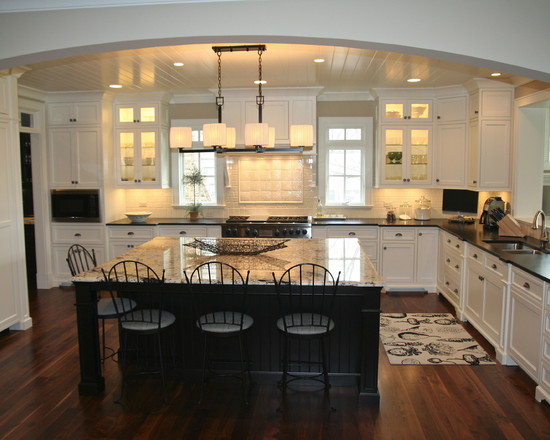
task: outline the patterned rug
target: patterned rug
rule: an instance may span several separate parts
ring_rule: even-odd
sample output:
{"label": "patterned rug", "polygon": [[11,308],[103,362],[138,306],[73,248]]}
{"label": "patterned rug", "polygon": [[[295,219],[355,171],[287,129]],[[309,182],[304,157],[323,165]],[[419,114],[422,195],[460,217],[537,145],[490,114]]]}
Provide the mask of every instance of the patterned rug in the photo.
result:
{"label": "patterned rug", "polygon": [[400,365],[447,365],[451,364],[462,365],[487,365],[495,363],[473,338],[451,314],[443,313],[436,314],[430,313],[382,313],[380,319],[380,336],[390,363]]}

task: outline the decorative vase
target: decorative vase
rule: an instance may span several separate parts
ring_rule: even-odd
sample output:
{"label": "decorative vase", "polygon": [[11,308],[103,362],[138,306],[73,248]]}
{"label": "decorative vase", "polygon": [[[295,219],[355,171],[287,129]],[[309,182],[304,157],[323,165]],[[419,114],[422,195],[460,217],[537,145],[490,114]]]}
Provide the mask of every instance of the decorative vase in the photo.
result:
{"label": "decorative vase", "polygon": [[199,212],[197,211],[191,211],[189,212],[190,220],[192,220],[193,221],[198,220],[199,214]]}

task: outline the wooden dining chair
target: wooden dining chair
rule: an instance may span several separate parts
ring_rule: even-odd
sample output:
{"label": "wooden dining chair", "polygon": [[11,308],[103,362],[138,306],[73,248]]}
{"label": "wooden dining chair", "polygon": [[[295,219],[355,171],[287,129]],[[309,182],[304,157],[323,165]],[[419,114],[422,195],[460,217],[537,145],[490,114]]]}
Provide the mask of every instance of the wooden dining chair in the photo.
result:
{"label": "wooden dining chair", "polygon": [[[185,274],[188,284],[193,295],[193,303],[195,324],[203,337],[203,347],[202,378],[199,405],[203,398],[205,382],[212,376],[229,376],[241,379],[244,402],[248,406],[248,394],[253,382],[250,373],[250,361],[246,334],[255,321],[246,311],[246,297],[249,274],[249,270],[244,277],[236,268],[223,262],[211,261],[202,264],[195,268],[189,277]],[[231,338],[238,342],[239,360],[235,360],[234,356],[214,361],[211,356],[211,344],[216,341],[224,341],[220,351],[226,350],[224,355],[232,355],[234,351],[233,347],[228,350],[227,340]],[[237,370],[232,366],[236,363],[240,364]]]}
{"label": "wooden dining chair", "polygon": [[[164,402],[168,401],[166,392],[165,363],[161,335],[173,327],[176,319],[174,314],[164,309],[165,305],[164,282],[164,269],[160,277],[150,266],[140,262],[131,260],[123,260],[112,266],[108,273],[103,272],[119,321],[119,327],[122,338],[121,348],[122,352],[119,358],[122,364],[123,377],[120,396],[118,402],[122,400],[129,377],[129,338],[133,337],[134,347],[136,374],[145,374],[156,373],[160,374],[162,383],[162,394]],[[153,351],[158,354],[158,370],[151,369],[152,362],[148,347],[148,339],[154,346]]]}
{"label": "wooden dining chair", "polygon": [[[329,391],[330,386],[326,350],[325,346],[329,336],[334,329],[336,324],[332,317],[335,296],[337,292],[340,274],[335,279],[328,269],[320,265],[312,263],[304,263],[293,266],[285,271],[278,280],[273,272],[273,279],[276,287],[280,316],[276,322],[277,328],[283,337],[282,360],[283,375],[279,385],[285,395],[290,383],[296,380],[305,379],[316,381],[321,383],[325,392],[331,409]],[[310,344],[295,344],[300,349],[291,351],[291,341],[318,341],[318,353],[303,353],[305,347],[313,348]]]}

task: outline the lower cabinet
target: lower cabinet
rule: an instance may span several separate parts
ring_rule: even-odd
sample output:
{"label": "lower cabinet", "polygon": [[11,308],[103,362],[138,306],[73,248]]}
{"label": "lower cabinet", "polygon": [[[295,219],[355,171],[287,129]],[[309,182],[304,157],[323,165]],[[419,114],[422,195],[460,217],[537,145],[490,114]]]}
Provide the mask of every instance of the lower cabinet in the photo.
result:
{"label": "lower cabinet", "polygon": [[438,249],[438,229],[421,227],[417,228],[411,227],[381,227],[381,245],[380,272],[386,283],[386,289],[408,290],[412,291],[420,289],[435,292],[437,279]]}
{"label": "lower cabinet", "polygon": [[176,237],[221,237],[221,226],[213,225],[212,226],[206,225],[203,226],[185,225],[178,226],[174,225],[160,225],[159,224],[157,234],[159,236]]}
{"label": "lower cabinet", "polygon": [[91,251],[93,248],[98,264],[106,261],[105,244],[105,226],[94,224],[80,224],[52,223],[51,229],[52,233],[52,274],[53,276],[52,285],[69,284],[72,276],[66,261],[68,250],[73,244],[79,244]]}
{"label": "lower cabinet", "polygon": [[154,238],[156,234],[156,226],[108,226],[109,258],[110,260]]}
{"label": "lower cabinet", "polygon": [[539,374],[541,354],[542,321],[544,285],[543,281],[514,267],[511,273],[510,300],[509,328],[508,355],[534,380],[539,382]]}
{"label": "lower cabinet", "polygon": [[440,233],[439,248],[440,262],[438,272],[438,290],[451,304],[454,308],[459,319],[463,319],[463,296],[462,292],[463,288],[464,264],[464,242],[453,235],[443,231]]}
{"label": "lower cabinet", "polygon": [[506,327],[509,269],[508,265],[499,259],[485,252],[474,246],[467,245],[467,256],[464,295],[464,308],[463,319],[468,321],[494,346],[498,361],[506,364]]}
{"label": "lower cabinet", "polygon": [[536,400],[540,401],[545,400],[550,403],[550,287],[546,283],[545,290],[542,327],[543,327],[542,338],[541,356],[539,378],[539,383],[536,389]]}

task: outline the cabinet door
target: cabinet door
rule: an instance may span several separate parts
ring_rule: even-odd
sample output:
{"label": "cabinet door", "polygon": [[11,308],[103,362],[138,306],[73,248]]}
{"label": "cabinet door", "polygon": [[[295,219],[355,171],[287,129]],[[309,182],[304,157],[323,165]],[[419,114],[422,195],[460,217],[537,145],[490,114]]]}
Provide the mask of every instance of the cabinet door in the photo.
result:
{"label": "cabinet door", "polygon": [[[68,251],[70,245],[52,245],[53,257],[53,268],[54,276],[58,282],[67,282],[71,279],[71,274],[66,260]],[[105,254],[105,248],[101,245],[84,245],[90,252],[93,248],[97,264],[101,264],[106,261]]]}
{"label": "cabinet door", "polygon": [[436,169],[434,175],[436,185],[446,187],[465,187],[466,183],[466,175],[467,171],[466,162],[467,141],[466,136],[466,124],[442,124],[437,127],[437,137],[435,150],[436,154]]}
{"label": "cabinet door", "polygon": [[62,188],[71,187],[75,185],[76,180],[74,176],[74,165],[72,141],[73,137],[72,129],[55,129],[48,132],[48,148],[49,152],[48,156],[50,173],[50,186],[54,188]]}
{"label": "cabinet door", "polygon": [[501,348],[504,342],[504,334],[503,330],[504,318],[506,315],[506,284],[499,278],[490,276],[486,276],[484,282],[483,324],[487,333],[486,337],[490,340],[494,341]]}
{"label": "cabinet door", "polygon": [[158,124],[159,120],[159,104],[117,104],[115,107],[115,124],[118,126],[127,126],[130,124]]}
{"label": "cabinet door", "polygon": [[438,257],[438,230],[429,228],[417,228],[417,240],[416,259],[417,263],[416,272],[416,283],[426,287],[427,288],[435,286],[437,281]]}
{"label": "cabinet door", "polygon": [[382,276],[385,280],[387,285],[405,285],[414,283],[415,273],[415,243],[391,243],[383,242],[381,256],[381,270]]}
{"label": "cabinet door", "polygon": [[64,125],[71,124],[88,125],[92,124],[97,125],[101,124],[101,108],[99,102],[88,101],[90,102],[62,103],[52,103],[47,105],[47,121],[48,125]]}
{"label": "cabinet door", "polygon": [[479,188],[484,189],[508,189],[510,186],[510,166],[511,144],[511,126],[510,121],[482,121],[480,125],[479,140],[480,149],[479,184]]}
{"label": "cabinet door", "polygon": [[97,187],[102,185],[100,132],[96,129],[77,129],[74,134],[74,160],[76,175],[76,181],[79,187]]}
{"label": "cabinet door", "polygon": [[117,132],[117,181],[119,186],[150,187],[158,187],[160,170],[159,161],[159,134],[158,130],[121,130]]}
{"label": "cabinet door", "polygon": [[466,283],[465,287],[464,312],[465,318],[476,324],[476,327],[482,325],[482,321],[484,297],[484,278],[482,274],[482,266],[477,263],[468,262],[466,269]]}
{"label": "cabinet door", "polygon": [[420,99],[416,100],[392,99],[385,99],[381,101],[381,107],[380,120],[386,122],[397,122],[407,120],[419,122],[432,122],[433,105],[433,101]]}
{"label": "cabinet door", "polygon": [[441,98],[437,100],[437,122],[445,123],[456,122],[462,122],[466,120],[466,96],[456,96],[458,97]]}

